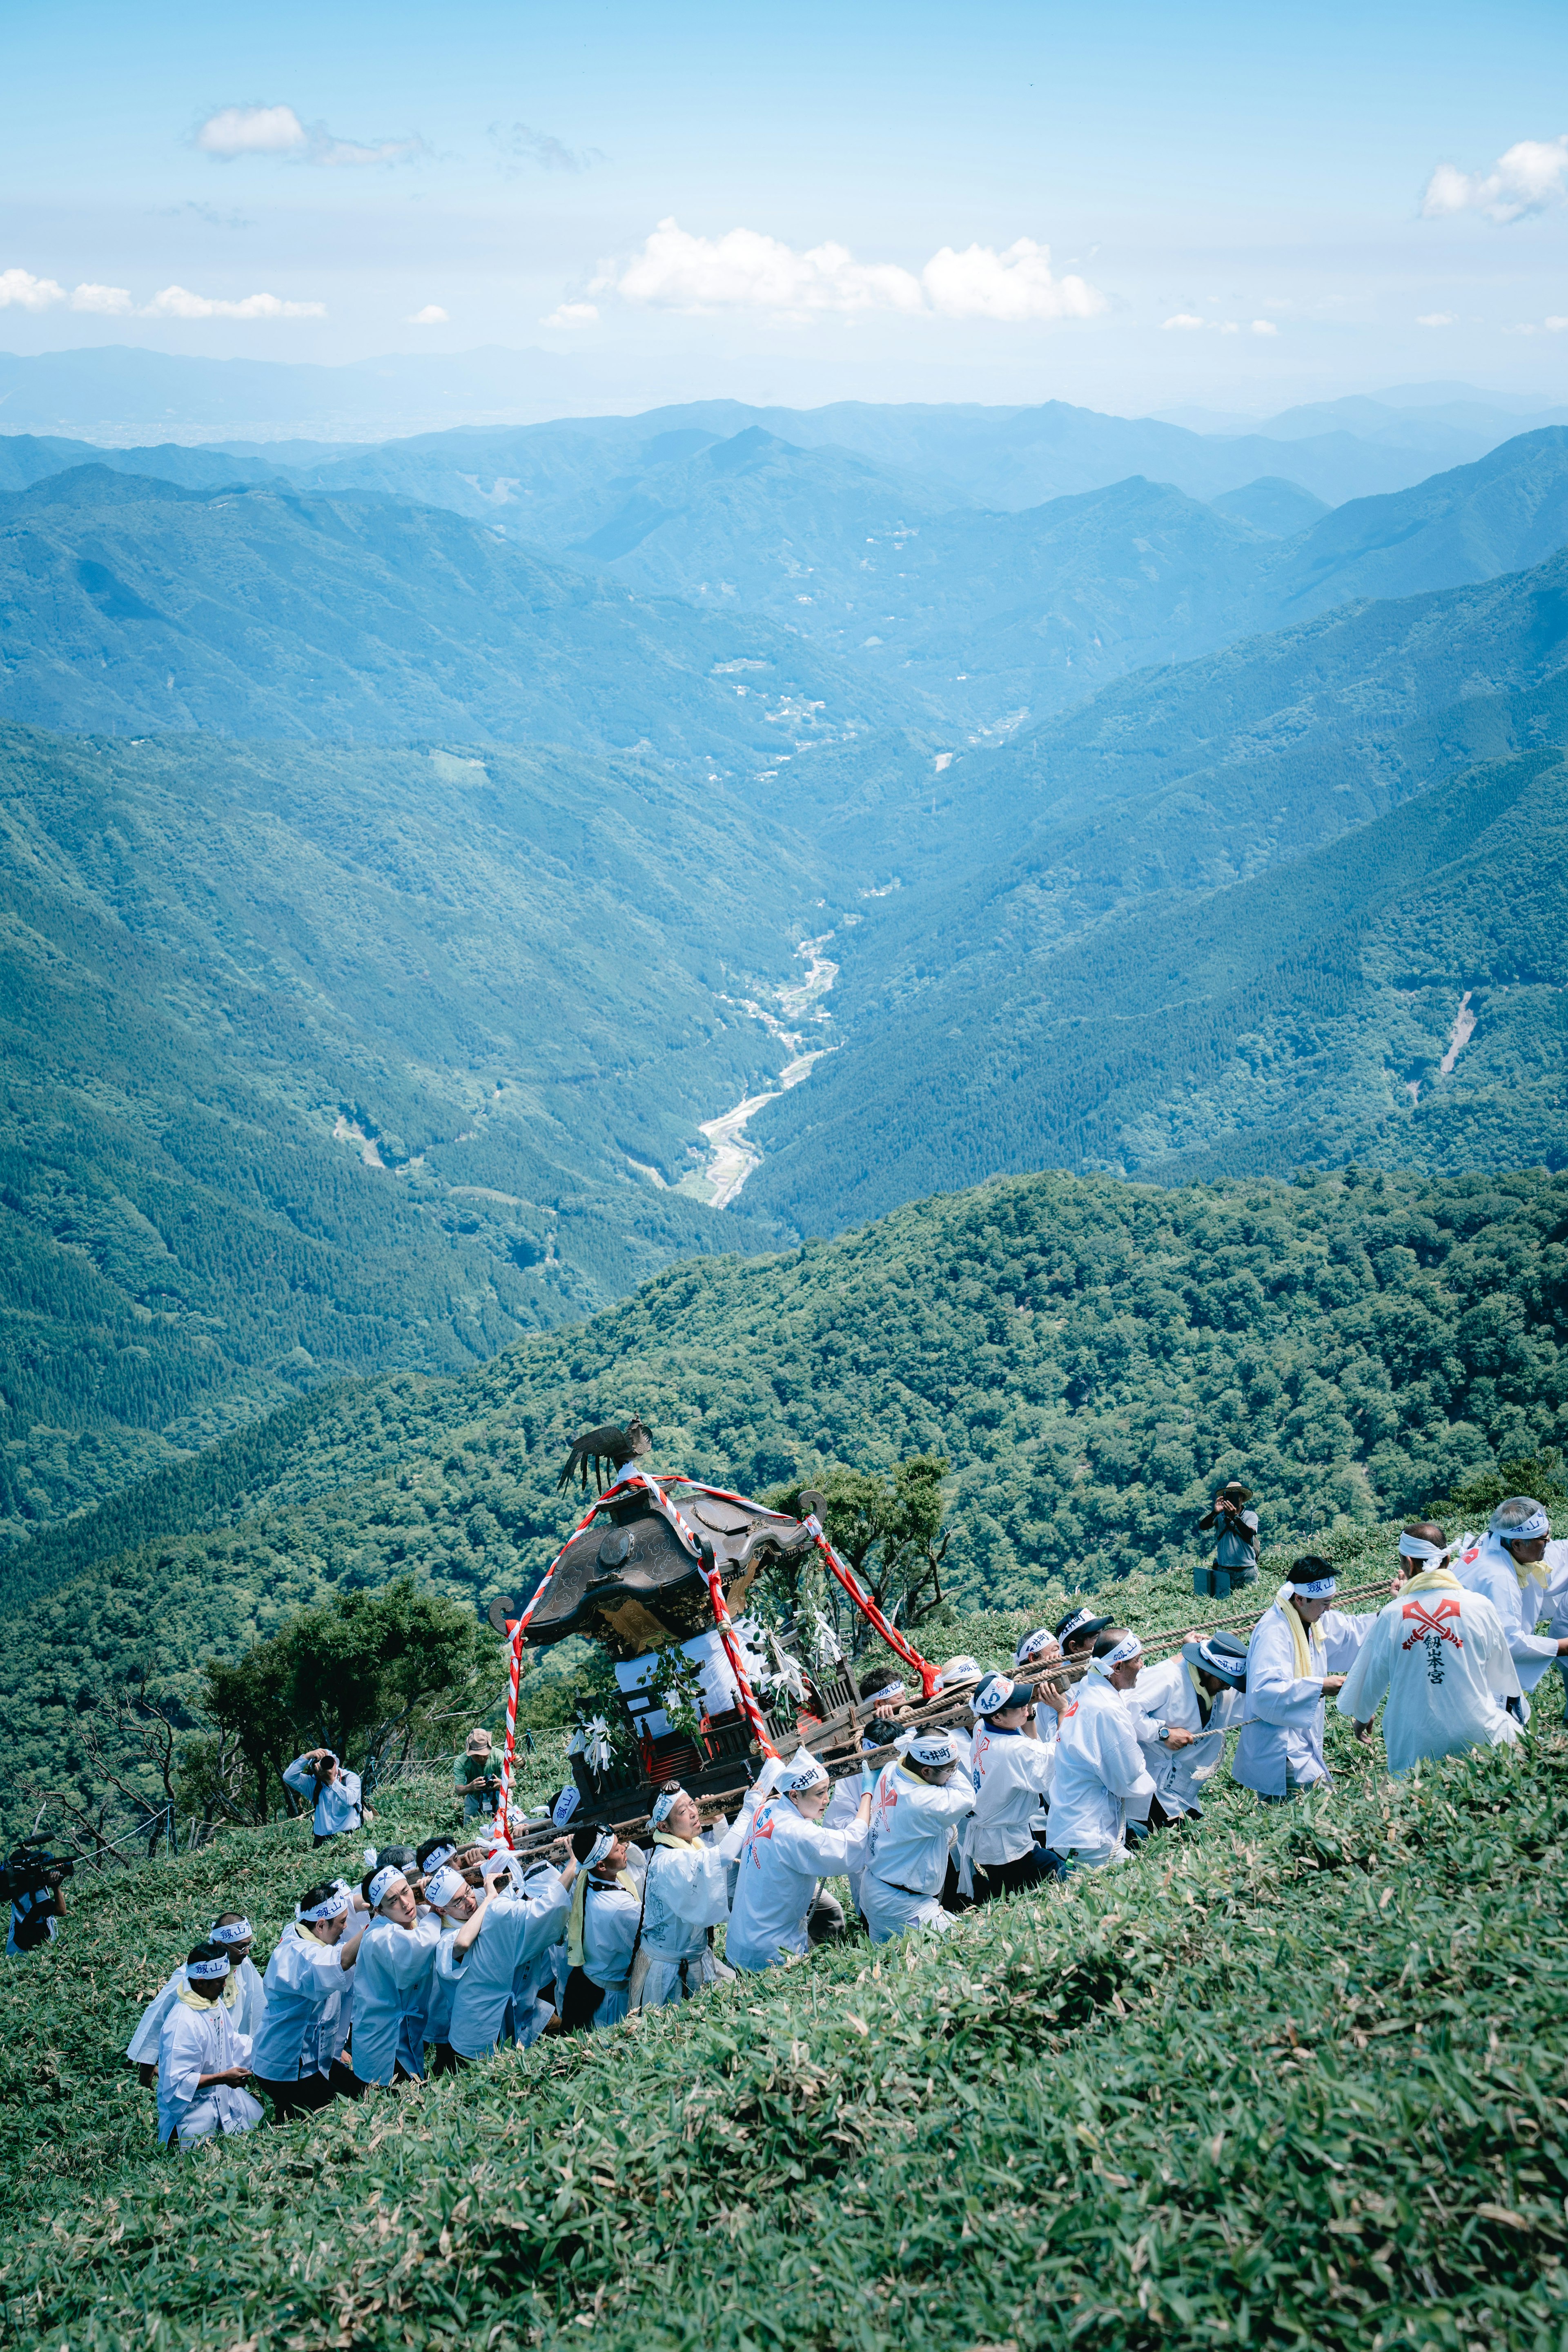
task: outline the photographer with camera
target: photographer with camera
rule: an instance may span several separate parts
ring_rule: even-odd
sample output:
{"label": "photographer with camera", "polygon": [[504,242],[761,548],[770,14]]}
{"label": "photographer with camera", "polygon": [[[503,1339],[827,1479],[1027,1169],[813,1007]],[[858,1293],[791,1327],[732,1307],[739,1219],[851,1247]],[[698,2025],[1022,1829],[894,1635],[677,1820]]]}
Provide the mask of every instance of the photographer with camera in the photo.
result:
{"label": "photographer with camera", "polygon": [[331,1749],[323,1747],[304,1753],[286,1768],[281,1776],[287,1788],[310,1801],[313,1809],[314,1842],[317,1847],[337,1836],[359,1829],[363,1822],[374,1820],[374,1811],[363,1802],[361,1777],[346,1768]]}
{"label": "photographer with camera", "polygon": [[5,1956],[18,1958],[41,1948],[52,1940],[68,1912],[63,1891],[64,1881],[73,1874],[74,1863],[49,1851],[46,1838],[36,1836],[22,1839],[8,1858],[3,1874],[3,1894],[11,1906]]}
{"label": "photographer with camera", "polygon": [[493,1754],[493,1736],[488,1728],[477,1726],[468,1736],[464,1752],[457,1758],[454,1769],[454,1789],[462,1795],[464,1818],[469,1821],[493,1818],[501,1784],[499,1764]]}
{"label": "photographer with camera", "polygon": [[1212,1563],[1194,1570],[1194,1590],[1201,1597],[1225,1599],[1233,1591],[1257,1582],[1258,1576],[1258,1521],[1257,1513],[1246,1507],[1252,1496],[1249,1489],[1239,1480],[1231,1480],[1215,1496],[1212,1510],[1198,1522],[1199,1532],[1216,1529],[1215,1555]]}

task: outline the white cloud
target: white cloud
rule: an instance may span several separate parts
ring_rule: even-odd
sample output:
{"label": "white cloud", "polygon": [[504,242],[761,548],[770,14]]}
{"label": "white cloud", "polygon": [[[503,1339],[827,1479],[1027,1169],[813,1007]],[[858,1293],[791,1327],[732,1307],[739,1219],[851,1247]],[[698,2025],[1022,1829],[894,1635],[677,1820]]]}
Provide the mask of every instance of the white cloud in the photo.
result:
{"label": "white cloud", "polygon": [[77,286],[69,299],[73,310],[108,316],[124,316],[132,314],[134,305],[129,289],[97,284],[84,283]]}
{"label": "white cloud", "polygon": [[1457,314],[1439,311],[1416,316],[1416,325],[1428,329],[1441,329],[1457,323]]}
{"label": "white cloud", "polygon": [[449,322],[448,312],[437,304],[427,304],[408,318],[406,322],[420,325],[442,325]]}
{"label": "white cloud", "polygon": [[320,318],[327,316],[324,303],[286,301],[268,292],[259,292],[237,300],[205,297],[175,285],[162,289],[142,310],[141,315],[154,318],[171,318],[189,320],[219,318],[246,320],[284,319]]}
{"label": "white cloud", "polygon": [[196,132],[195,143],[201,151],[225,160],[249,154],[293,153],[308,145],[308,135],[295,110],[288,105],[225,106],[206,120]]}
{"label": "white cloud", "polygon": [[1568,316],[1559,315],[1547,316],[1543,323],[1547,332],[1555,333],[1568,332]]}
{"label": "white cloud", "polygon": [[1275,337],[1279,332],[1279,328],[1275,323],[1268,320],[1258,319],[1251,322],[1250,331],[1256,336]]}
{"label": "white cloud", "polygon": [[52,279],[37,278],[21,268],[11,268],[0,274],[0,309],[15,307],[32,311],[42,311],[67,299],[65,289]]}
{"label": "white cloud", "polygon": [[1201,316],[1189,313],[1176,313],[1163,321],[1163,331],[1201,331],[1205,323]]}
{"label": "white cloud", "polygon": [[541,324],[549,329],[569,329],[596,323],[599,317],[597,306],[590,302],[564,302],[541,320]]}
{"label": "white cloud", "polygon": [[368,143],[342,138],[331,132],[323,123],[304,124],[291,106],[253,104],[224,106],[201,124],[194,138],[196,148],[219,161],[231,162],[245,156],[280,156],[300,163],[327,167],[386,164],[413,160],[429,152],[419,136]]}
{"label": "white cloud", "polygon": [[1051,270],[1049,247],[1021,237],[1003,252],[973,244],[961,254],[944,247],[925,265],[921,280],[931,309],[940,316],[958,319],[985,318],[1013,324],[1097,316],[1108,308],[1106,298],[1076,274],[1055,278]]}
{"label": "white cloud", "polygon": [[1440,163],[1433,173],[1423,199],[1421,215],[1428,219],[1448,217],[1468,211],[1477,211],[1500,223],[1510,223],[1568,198],[1568,135],[1548,142],[1521,141],[1505,152],[1489,173],[1467,174],[1451,163]]}
{"label": "white cloud", "polygon": [[849,315],[876,310],[957,319],[987,319],[1013,323],[1097,315],[1108,307],[1105,297],[1077,276],[1054,277],[1047,247],[1023,237],[1004,251],[973,245],[962,253],[943,247],[918,276],[898,264],[859,262],[847,247],[830,241],[802,252],[760,232],[738,227],[715,239],[689,234],[668,217],[646,240],[642,251],[623,264],[605,263],[588,291],[615,294],[629,303],[689,311],[750,309],[797,319],[826,313]]}

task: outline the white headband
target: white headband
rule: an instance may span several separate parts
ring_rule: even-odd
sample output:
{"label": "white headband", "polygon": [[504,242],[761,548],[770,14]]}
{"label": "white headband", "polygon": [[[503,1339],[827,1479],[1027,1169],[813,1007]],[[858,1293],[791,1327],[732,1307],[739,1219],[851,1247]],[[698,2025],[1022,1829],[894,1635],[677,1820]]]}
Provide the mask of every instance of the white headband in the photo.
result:
{"label": "white headband", "polygon": [[350,1908],[353,1896],[345,1890],[339,1888],[332,1895],[308,1909],[296,1906],[295,1915],[296,1920],[303,1924],[324,1922],[340,1916]]}
{"label": "white headband", "polygon": [[1029,1690],[1015,1685],[1010,1678],[994,1672],[973,1695],[970,1702],[972,1711],[978,1716],[986,1717],[1028,1702],[1032,1695]]}
{"label": "white headband", "polygon": [[1015,1664],[1020,1666],[1043,1654],[1048,1647],[1058,1647],[1056,1637],[1048,1629],[1040,1628],[1028,1633],[1019,1642],[1016,1650]]}
{"label": "white headband", "polygon": [[827,1782],[830,1777],[826,1769],[815,1756],[807,1754],[784,1766],[775,1776],[774,1787],[785,1794],[801,1794]]}
{"label": "white headband", "polygon": [[1531,1541],[1550,1535],[1551,1526],[1549,1514],[1538,1506],[1535,1512],[1526,1520],[1516,1526],[1493,1526],[1490,1531],[1505,1545],[1520,1541]]}
{"label": "white headband", "polygon": [[869,1695],[869,1702],[875,1711],[880,1711],[885,1706],[901,1701],[907,1695],[907,1685],[901,1681],[897,1681],[885,1685]]}
{"label": "white headband", "polygon": [[458,1849],[456,1843],[446,1843],[435,1845],[426,1856],[422,1867],[426,1875],[437,1871],[449,1862]]}
{"label": "white headband", "polygon": [[677,1787],[669,1790],[662,1792],[656,1798],[650,1812],[650,1820],[653,1826],[658,1827],[669,1815],[679,1798],[688,1793],[683,1788]]}
{"label": "white headband", "polygon": [[1299,1584],[1291,1579],[1289,1589],[1298,1596],[1311,1600],[1329,1598],[1337,1591],[1337,1579],[1330,1577]]}
{"label": "white headband", "polygon": [[1408,1531],[1405,1531],[1400,1538],[1398,1550],[1401,1557],[1413,1559],[1437,1561],[1448,1557],[1448,1547],[1435,1544]]}
{"label": "white headband", "polygon": [[365,1892],[367,1900],[373,1912],[378,1910],[385,1897],[397,1885],[407,1885],[402,1870],[395,1866],[387,1865],[377,1870],[370,1879]]}
{"label": "white headband", "polygon": [[1071,1614],[1060,1628],[1056,1638],[1064,1643],[1094,1619],[1094,1611],[1087,1606],[1082,1606]]}
{"label": "white headband", "polygon": [[1122,1664],[1142,1655],[1142,1646],[1141,1640],[1135,1633],[1129,1633],[1110,1650],[1090,1661],[1090,1670],[1106,1677]]}
{"label": "white headband", "polygon": [[616,1842],[614,1834],[609,1829],[600,1829],[582,1865],[584,1870],[591,1870],[598,1864],[612,1849]]}
{"label": "white headband", "polygon": [[957,1750],[946,1734],[939,1731],[923,1734],[910,1743],[905,1759],[928,1768],[936,1768],[957,1760]]}
{"label": "white headband", "polygon": [[227,1945],[253,1939],[253,1930],[248,1920],[242,1919],[234,1923],[224,1925],[216,1925],[209,1930],[209,1940]]}
{"label": "white headband", "polygon": [[467,1883],[458,1872],[442,1864],[427,1881],[426,1891],[426,1899],[434,1909],[442,1910],[451,1904]]}
{"label": "white headband", "polygon": [[230,1972],[230,1962],[226,1958],[187,1962],[185,1972],[188,1981],[208,1981],[225,1979]]}

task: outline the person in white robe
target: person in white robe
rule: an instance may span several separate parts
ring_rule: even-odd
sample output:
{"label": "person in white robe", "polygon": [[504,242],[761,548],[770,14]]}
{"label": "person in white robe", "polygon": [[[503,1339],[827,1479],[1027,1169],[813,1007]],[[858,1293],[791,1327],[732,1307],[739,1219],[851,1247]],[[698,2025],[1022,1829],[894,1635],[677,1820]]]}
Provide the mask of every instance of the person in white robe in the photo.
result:
{"label": "person in white robe", "polygon": [[1489,1601],[1505,1630],[1521,1690],[1510,1709],[1522,1724],[1529,1721],[1529,1696],[1556,1660],[1568,1655],[1568,1637],[1535,1632],[1542,1618],[1553,1618],[1563,1601],[1551,1591],[1552,1571],[1546,1562],[1552,1526],[1545,1507],[1531,1496],[1507,1497],[1492,1513],[1486,1536],[1464,1544],[1451,1565],[1461,1584]]}
{"label": "person in white robe", "polygon": [[830,1775],[818,1759],[804,1748],[775,1772],[773,1790],[754,1811],[739,1855],[738,1877],[725,1943],[726,1960],[736,1969],[759,1972],[805,1955],[810,1946],[809,1917],[822,1879],[847,1874],[865,1859],[872,1800],[868,1791],[859,1795],[853,1822],[844,1827],[830,1826],[826,1819],[832,1792]]}
{"label": "person in white robe", "polygon": [[184,2150],[212,2136],[247,2132],[264,2118],[261,2104],[244,2087],[252,2074],[251,2039],[238,2032],[223,1996],[231,1969],[225,1947],[206,1941],[188,1955],[182,1984],[161,2029],[158,2063],[158,2137],[161,2147],[173,2142]]}
{"label": "person in white robe", "polygon": [[374,1811],[363,1802],[361,1776],[345,1768],[331,1750],[322,1748],[307,1751],[283,1769],[283,1783],[312,1805],[315,1844],[359,1828],[363,1821],[374,1821]]}
{"label": "person in white robe", "polygon": [[262,2028],[253,2045],[252,2062],[258,2085],[273,2102],[276,2123],[286,2124],[295,2113],[315,2111],[340,2095],[357,2095],[359,2084],[340,2059],[350,2025],[353,1972],[363,1940],[363,1929],[353,1925],[356,1903],[353,1890],[340,1882],[327,1882],[308,1890],[269,1958],[263,1980],[266,2008]]}
{"label": "person in white robe", "polygon": [[420,1911],[413,1890],[401,1868],[382,1863],[364,1878],[361,1890],[372,1918],[361,1943],[352,1991],[351,2068],[360,2084],[385,2086],[401,2080],[424,2080],[427,2011],[441,1924],[434,1910]]}
{"label": "person in white robe", "polygon": [[520,1972],[533,1965],[561,1936],[578,1865],[568,1853],[561,1871],[546,1864],[521,1888],[502,1893],[509,1874],[488,1864],[484,1888],[468,1919],[437,1943],[436,1967],[456,1983],[447,2039],[457,2063],[468,2063],[489,2052],[515,2030],[516,1986]]}
{"label": "person in white robe", "polygon": [[581,1868],[574,1888],[564,1939],[567,1971],[558,1997],[562,2032],[570,2032],[605,2029],[620,2021],[627,2012],[629,1971],[637,1948],[642,1909],[640,1887],[628,1866],[629,1846],[613,1830],[585,1825],[573,1833],[573,1849]]}
{"label": "person in white robe", "polygon": [[967,1776],[961,1773],[960,1749],[946,1731],[922,1731],[912,1737],[901,1756],[882,1768],[873,1792],[860,1897],[873,1944],[882,1944],[913,1927],[946,1934],[952,1918],[939,1899],[947,1882],[951,1855],[957,1832],[973,1809],[973,1792]]}
{"label": "person in white robe", "polygon": [[977,1901],[983,1902],[1061,1874],[1058,1864],[1034,1832],[1034,1820],[1050,1791],[1057,1760],[1058,1717],[1047,1709],[1048,1732],[1041,1733],[1032,1688],[999,1673],[988,1675],[973,1695],[970,1709],[977,1720],[971,1742],[970,1776],[973,1791],[973,1815],[965,1829],[959,1886],[970,1875]]}
{"label": "person in white robe", "polygon": [[[1031,1676],[1037,1706],[1046,1706],[1058,1720],[1071,1702],[1071,1685],[1067,1682],[1038,1678],[1046,1668],[1066,1657],[1062,1643],[1049,1629],[1038,1628],[1026,1634],[1016,1646],[1015,1675]],[[1088,1619],[1086,1611],[1072,1613],[1085,1617],[1097,1635],[1110,1621]],[[1041,1738],[1055,1738],[1055,1728],[1042,1728]]]}
{"label": "person in white robe", "polygon": [[1326,1699],[1337,1695],[1363,1639],[1376,1621],[1376,1612],[1348,1614],[1331,1607],[1337,1586],[1331,1562],[1311,1554],[1297,1560],[1254,1630],[1249,1643],[1241,1732],[1230,1768],[1233,1779],[1270,1802],[1283,1802],[1300,1790],[1327,1784],[1330,1777],[1323,1755]]}
{"label": "person in white robe", "polygon": [[711,1946],[712,1930],[728,1920],[730,1862],[721,1845],[730,1826],[722,1817],[705,1833],[697,1803],[679,1784],[666,1783],[650,1810],[653,1849],[644,1881],[642,1932],[629,1990],[630,2008],[650,2008],[694,1997],[731,1971],[717,1963]]}
{"label": "person in white robe", "polygon": [[1425,1761],[1481,1746],[1510,1744],[1521,1735],[1506,1702],[1519,1696],[1519,1680],[1507,1631],[1486,1596],[1461,1584],[1452,1570],[1444,1532],[1432,1522],[1405,1529],[1399,1552],[1415,1572],[1380,1615],[1360,1650],[1337,1699],[1338,1709],[1355,1723],[1358,1738],[1369,1739],[1379,1703],[1386,1698],[1382,1728],[1389,1770],[1397,1777]]}
{"label": "person in white robe", "polygon": [[[221,1945],[229,1952],[231,1967],[221,1995],[235,2029],[253,2042],[260,2032],[265,2009],[263,1979],[250,1958],[253,1937],[251,1924],[238,1913],[226,1913],[209,1928],[208,1940]],[[181,1962],[144,2011],[126,2052],[127,2059],[137,2066],[143,2087],[155,2085],[162,2027],[186,1980],[185,1963]]]}
{"label": "person in white robe", "polygon": [[1229,1633],[1218,1633],[1205,1640],[1193,1636],[1173,1658],[1142,1668],[1129,1699],[1145,1767],[1156,1784],[1151,1820],[1158,1813],[1166,1823],[1201,1817],[1203,1790],[1222,1761],[1226,1731],[1240,1721],[1244,1705],[1247,1647]]}
{"label": "person in white robe", "polygon": [[1047,1847],[1070,1868],[1102,1868],[1126,1860],[1128,1822],[1146,1823],[1155,1782],[1145,1767],[1127,1701],[1138,1675],[1143,1650],[1137,1634],[1111,1623],[1096,1636],[1088,1672],[1078,1685],[1059,1726],[1047,1830]]}

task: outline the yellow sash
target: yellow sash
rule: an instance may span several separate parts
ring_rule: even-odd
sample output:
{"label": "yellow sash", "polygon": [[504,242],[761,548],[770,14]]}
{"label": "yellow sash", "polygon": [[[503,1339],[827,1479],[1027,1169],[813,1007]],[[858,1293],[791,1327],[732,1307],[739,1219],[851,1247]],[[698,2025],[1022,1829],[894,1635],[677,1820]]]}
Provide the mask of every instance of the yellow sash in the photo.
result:
{"label": "yellow sash", "polygon": [[[584,1919],[586,1893],[592,1874],[584,1870],[579,1872],[574,1889],[566,1938],[569,1963],[573,1968],[581,1969],[584,1966]],[[614,1883],[636,1897],[637,1889],[628,1872],[623,1870],[616,1874]]]}
{"label": "yellow sash", "polygon": [[[1295,1587],[1288,1583],[1280,1586],[1273,1604],[1283,1615],[1292,1636],[1296,1678],[1300,1679],[1316,1679],[1323,1674],[1323,1642],[1316,1625],[1309,1629],[1290,1601]],[[1319,1654],[1315,1661],[1312,1654],[1314,1649]]]}
{"label": "yellow sash", "polygon": [[1399,1598],[1417,1592],[1434,1590],[1463,1591],[1459,1580],[1448,1570],[1441,1568],[1429,1568],[1403,1586]]}

